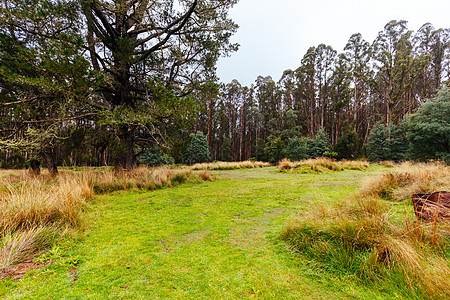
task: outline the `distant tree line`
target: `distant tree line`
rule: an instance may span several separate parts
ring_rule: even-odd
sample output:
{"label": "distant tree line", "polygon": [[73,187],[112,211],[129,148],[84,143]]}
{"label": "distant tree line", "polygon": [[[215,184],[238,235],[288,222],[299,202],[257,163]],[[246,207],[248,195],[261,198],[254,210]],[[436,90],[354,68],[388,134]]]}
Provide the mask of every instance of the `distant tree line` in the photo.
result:
{"label": "distant tree line", "polygon": [[323,156],[352,159],[365,156],[372,160],[449,159],[449,94],[447,89],[450,73],[450,31],[445,29],[436,29],[428,22],[416,32],[407,29],[407,21],[390,21],[371,44],[359,34],[351,36],[342,54],[323,44],[309,49],[296,69],[286,70],[277,83],[270,77],[259,76],[251,87],[243,86],[236,80],[227,84],[219,83],[215,75],[215,64],[219,56],[238,49],[228,40],[237,27],[227,16],[228,9],[237,1],[187,1],[183,7],[172,6],[171,1],[114,1],[115,7],[101,0],[78,1],[15,0],[0,3],[0,168],[21,167],[43,163],[53,173],[57,173],[57,166],[96,166],[113,165],[120,169],[131,170],[137,163],[152,165],[179,163],[193,163],[211,160],[235,161],[253,159],[275,162],[285,157],[295,160]]}
{"label": "distant tree line", "polygon": [[[417,111],[426,100],[435,98],[441,88],[449,83],[450,69],[450,31],[446,29],[436,29],[428,22],[416,32],[409,30],[406,21],[390,21],[380,32],[373,43],[366,42],[360,34],[355,34],[350,37],[343,53],[338,54],[332,47],[323,44],[309,48],[297,69],[286,70],[277,82],[270,77],[259,76],[251,87],[243,86],[236,80],[220,86],[216,97],[200,97],[202,108],[193,129],[207,134],[213,160],[241,160],[253,158],[276,162],[281,157],[289,156],[291,146],[311,148],[318,133],[325,135],[330,144],[324,150],[331,157],[352,159],[364,156],[374,160],[388,159],[392,160],[438,158],[415,154],[404,155],[409,149],[395,149],[395,142],[399,147],[408,148],[406,125],[406,118]],[[384,146],[371,137],[372,128],[374,136],[382,131],[390,146],[394,148],[387,152],[378,148]],[[448,115],[441,114],[443,127],[448,126]],[[375,148],[386,155],[382,156],[373,155]],[[308,154],[303,156],[314,157],[310,149]],[[449,151],[448,146],[440,152]],[[448,142],[448,134],[444,139]]]}

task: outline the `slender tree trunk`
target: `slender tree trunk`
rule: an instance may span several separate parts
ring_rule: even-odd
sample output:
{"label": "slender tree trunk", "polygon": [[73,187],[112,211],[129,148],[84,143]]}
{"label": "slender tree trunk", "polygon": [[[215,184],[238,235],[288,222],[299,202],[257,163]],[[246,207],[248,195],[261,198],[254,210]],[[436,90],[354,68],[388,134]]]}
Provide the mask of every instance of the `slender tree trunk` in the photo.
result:
{"label": "slender tree trunk", "polygon": [[212,101],[209,101],[208,108],[208,118],[207,137],[208,145],[211,146],[211,140],[212,122]]}

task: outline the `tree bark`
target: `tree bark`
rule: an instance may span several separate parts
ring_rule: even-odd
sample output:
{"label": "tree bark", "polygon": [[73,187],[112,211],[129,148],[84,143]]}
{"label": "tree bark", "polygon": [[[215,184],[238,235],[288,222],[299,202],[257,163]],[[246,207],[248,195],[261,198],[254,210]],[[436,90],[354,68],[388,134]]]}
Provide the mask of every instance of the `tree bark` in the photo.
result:
{"label": "tree bark", "polygon": [[136,157],[134,149],[135,143],[135,127],[131,125],[122,125],[119,130],[120,148],[117,154],[115,170],[118,171],[131,171],[136,165]]}
{"label": "tree bark", "polygon": [[57,164],[56,155],[56,149],[52,147],[50,148],[46,148],[43,153],[44,158],[46,163],[47,168],[50,174],[50,175],[55,176],[58,174]]}
{"label": "tree bark", "polygon": [[36,159],[31,159],[30,161],[29,174],[32,176],[36,176],[40,175],[40,161]]}

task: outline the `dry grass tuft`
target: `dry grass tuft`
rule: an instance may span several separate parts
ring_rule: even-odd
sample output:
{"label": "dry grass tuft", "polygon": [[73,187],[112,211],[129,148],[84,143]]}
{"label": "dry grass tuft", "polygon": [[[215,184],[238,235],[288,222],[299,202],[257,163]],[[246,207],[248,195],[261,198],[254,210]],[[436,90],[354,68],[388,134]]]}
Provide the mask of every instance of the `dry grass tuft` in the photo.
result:
{"label": "dry grass tuft", "polygon": [[205,170],[203,172],[202,170],[199,174],[199,177],[204,181],[212,181],[212,178],[209,172]]}
{"label": "dry grass tuft", "polygon": [[23,260],[36,254],[40,251],[48,247],[53,237],[53,233],[51,229],[44,227],[36,227],[31,229],[12,233],[4,234],[0,241],[0,268],[17,264],[23,261]]}
{"label": "dry grass tuft", "polygon": [[262,162],[246,161],[242,161],[244,162],[221,162],[207,163],[203,163],[195,164],[191,166],[186,166],[186,168],[193,170],[230,170],[234,169],[257,168],[268,167],[272,165],[270,163]]}
{"label": "dry grass tuft", "polygon": [[157,168],[150,168],[142,167],[129,172],[118,173],[108,169],[102,171],[89,169],[78,172],[62,170],[56,178],[44,173],[40,176],[29,176],[26,171],[16,171],[12,173],[0,172],[0,267],[6,267],[20,262],[49,246],[56,237],[64,234],[66,228],[79,228],[84,210],[88,201],[97,193],[111,192],[119,190],[140,189],[151,190],[164,187],[171,187],[187,181],[211,180],[211,176],[206,171],[196,174],[186,169],[174,169],[165,167]]}
{"label": "dry grass tuft", "polygon": [[388,168],[392,168],[396,166],[396,163],[392,161],[383,161],[379,163],[381,165]]}
{"label": "dry grass tuft", "polygon": [[363,170],[369,167],[371,165],[366,161],[349,161],[345,160],[341,161],[337,161],[327,158],[317,158],[315,159],[308,159],[300,161],[293,162],[287,159],[284,159],[279,162],[277,166],[282,171],[289,171],[301,173],[323,173],[335,171],[341,171],[346,169],[351,170]]}
{"label": "dry grass tuft", "polygon": [[[320,207],[311,212],[305,213],[291,221],[280,235],[291,245],[292,249],[320,262],[338,273],[355,274],[359,279],[373,283],[383,282],[394,285],[403,290],[407,296],[414,298],[450,299],[450,287],[447,282],[450,277],[450,267],[448,253],[450,246],[450,222],[425,223],[416,219],[413,213],[413,208],[410,202],[401,205],[411,213],[401,213],[399,204],[383,200],[380,196],[386,196],[385,190],[389,187],[394,187],[389,195],[397,197],[419,191],[430,191],[426,189],[446,188],[450,182],[448,167],[439,163],[423,164],[407,164],[399,167],[392,172],[382,175],[370,181],[369,190],[366,185],[363,191],[338,204],[331,208]],[[426,190],[417,190],[422,187]]]}
{"label": "dry grass tuft", "polygon": [[189,170],[183,169],[175,169],[167,167],[149,168],[145,167],[141,167],[129,172],[115,172],[111,170],[101,171],[103,172],[89,171],[88,176],[96,193],[103,193],[121,190],[145,189],[150,190],[161,188],[165,186],[171,187],[189,180],[194,180],[198,177]]}
{"label": "dry grass tuft", "polygon": [[438,162],[430,163],[414,163],[406,162],[399,165],[392,171],[369,179],[363,184],[362,195],[375,195],[386,199],[395,200],[402,200],[407,198],[416,193],[430,193],[438,191],[450,191],[450,167],[443,163]]}
{"label": "dry grass tuft", "polygon": [[22,181],[5,183],[0,193],[0,232],[8,231],[13,232],[20,229],[29,229],[41,226],[46,226],[52,224],[66,224],[72,226],[76,226],[79,224],[80,214],[85,204],[93,195],[92,188],[89,184],[87,179],[81,176],[77,176],[61,174],[62,175],[53,181],[47,177],[37,178],[27,178]]}

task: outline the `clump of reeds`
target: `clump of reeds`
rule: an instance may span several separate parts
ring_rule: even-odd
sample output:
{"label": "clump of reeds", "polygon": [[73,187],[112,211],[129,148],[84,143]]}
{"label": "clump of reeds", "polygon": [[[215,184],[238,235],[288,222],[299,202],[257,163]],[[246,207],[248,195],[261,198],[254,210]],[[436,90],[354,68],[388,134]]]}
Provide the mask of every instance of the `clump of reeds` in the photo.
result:
{"label": "clump of reeds", "polygon": [[222,162],[204,163],[200,163],[185,167],[192,170],[229,170],[235,169],[258,168],[267,167],[271,166],[271,164],[266,162],[262,162],[258,161],[259,162],[251,161],[245,161],[241,162]]}
{"label": "clump of reeds", "polygon": [[371,165],[366,161],[346,161],[348,160],[337,161],[327,158],[317,158],[315,159],[306,159],[301,161],[297,161],[293,162],[287,159],[284,159],[279,162],[277,166],[282,171],[290,171],[298,173],[324,173],[336,171],[349,170],[363,170],[369,167]]}
{"label": "clump of reeds", "polygon": [[52,182],[47,178],[29,178],[19,182],[6,184],[0,192],[0,232],[9,231],[13,232],[19,229],[28,229],[51,224],[67,224],[75,227],[79,222],[81,212],[87,200],[93,196],[92,189],[87,179],[79,176],[67,176],[62,175]]}
{"label": "clump of reeds", "polygon": [[[378,189],[372,189],[371,192],[364,191],[352,196],[330,208],[319,207],[294,219],[286,226],[281,235],[290,245],[291,249],[319,262],[333,272],[355,275],[363,282],[368,282],[372,285],[392,285],[406,295],[413,298],[427,298],[446,299],[450,298],[450,287],[447,282],[450,277],[450,267],[448,253],[450,246],[450,222],[421,222],[415,218],[412,205],[406,202],[400,208],[398,203],[382,200],[383,193],[378,193]],[[415,186],[442,187],[443,178],[448,178],[449,174],[439,176],[435,184],[437,174],[448,169],[441,164],[432,163],[416,165],[406,163],[386,178],[382,175],[370,182],[375,182],[382,178],[389,182],[379,183],[383,188],[390,186],[398,187],[400,182],[409,192],[416,191]],[[406,204],[408,212],[402,214]]]}
{"label": "clump of reeds", "polygon": [[381,174],[375,177],[369,179],[363,184],[362,195],[376,195],[386,199],[395,200],[400,200],[405,199],[416,193],[429,193],[437,191],[450,191],[450,167],[444,163],[439,162],[423,163],[416,163],[406,162],[397,166],[390,172]]}

